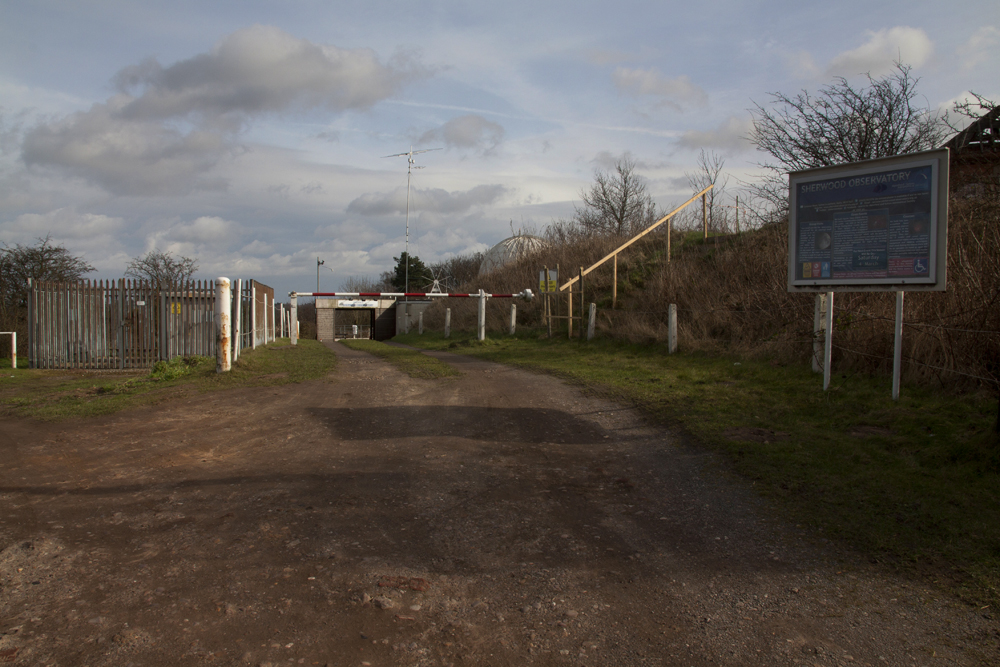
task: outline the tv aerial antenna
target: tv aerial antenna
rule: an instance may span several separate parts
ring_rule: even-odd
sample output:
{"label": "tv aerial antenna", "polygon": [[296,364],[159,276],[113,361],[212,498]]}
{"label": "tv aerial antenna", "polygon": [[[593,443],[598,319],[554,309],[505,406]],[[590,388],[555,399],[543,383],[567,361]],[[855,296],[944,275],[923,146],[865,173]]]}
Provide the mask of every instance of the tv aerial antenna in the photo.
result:
{"label": "tv aerial antenna", "polygon": [[411,144],[410,151],[403,153],[395,154],[382,157],[386,158],[406,156],[408,163],[407,186],[406,209],[405,251],[406,260],[405,264],[404,293],[409,292],[408,283],[408,272],[410,261],[410,256],[408,250],[409,227],[408,222],[411,174],[413,169],[421,169],[425,167],[415,165],[414,155],[438,150],[442,150],[442,148],[425,149],[414,151]]}

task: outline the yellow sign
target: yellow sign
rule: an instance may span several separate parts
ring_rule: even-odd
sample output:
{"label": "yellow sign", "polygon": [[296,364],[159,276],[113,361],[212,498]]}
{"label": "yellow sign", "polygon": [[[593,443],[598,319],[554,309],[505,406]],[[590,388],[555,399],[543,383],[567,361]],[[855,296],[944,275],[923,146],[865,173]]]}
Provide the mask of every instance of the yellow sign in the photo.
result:
{"label": "yellow sign", "polygon": [[179,302],[174,302],[170,304],[171,306],[171,313],[179,315],[182,311],[181,310],[182,304]]}
{"label": "yellow sign", "polygon": [[558,280],[557,271],[550,269],[548,272],[548,279],[546,281],[545,270],[539,271],[539,292],[554,292],[558,290]]}

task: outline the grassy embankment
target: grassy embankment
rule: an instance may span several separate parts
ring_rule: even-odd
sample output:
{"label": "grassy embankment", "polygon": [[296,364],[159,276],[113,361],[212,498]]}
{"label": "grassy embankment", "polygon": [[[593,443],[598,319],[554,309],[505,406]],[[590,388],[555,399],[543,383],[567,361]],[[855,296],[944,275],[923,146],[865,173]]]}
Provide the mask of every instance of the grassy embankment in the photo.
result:
{"label": "grassy embankment", "polygon": [[389,362],[411,377],[417,378],[432,379],[455,376],[460,374],[450,366],[438,360],[411,349],[387,345],[381,342],[357,339],[359,340],[341,340],[342,344],[352,349],[369,353],[379,357]]}
{"label": "grassy embankment", "polygon": [[761,493],[776,500],[793,520],[860,551],[873,561],[886,562],[931,578],[980,605],[1000,603],[1000,444],[994,429],[997,412],[996,396],[990,393],[955,395],[929,389],[904,387],[899,402],[892,402],[889,379],[861,375],[836,375],[828,392],[822,392],[822,378],[803,366],[776,366],[764,361],[705,354],[666,354],[662,345],[637,345],[605,340],[584,343],[562,339],[506,338],[483,341],[463,340],[460,334],[447,341],[439,334],[396,336],[396,341],[431,349],[442,349],[555,374],[637,406],[655,421],[679,427],[720,454]]}
{"label": "grassy embankment", "polygon": [[270,386],[321,378],[333,368],[336,358],[332,352],[316,341],[303,340],[295,347],[290,346],[287,339],[281,339],[265,346],[243,352],[230,373],[216,374],[216,359],[204,357],[175,358],[169,362],[159,362],[150,373],[114,374],[98,371],[31,370],[22,368],[0,368],[0,415],[49,420],[100,415],[151,404],[194,393],[241,387]]}

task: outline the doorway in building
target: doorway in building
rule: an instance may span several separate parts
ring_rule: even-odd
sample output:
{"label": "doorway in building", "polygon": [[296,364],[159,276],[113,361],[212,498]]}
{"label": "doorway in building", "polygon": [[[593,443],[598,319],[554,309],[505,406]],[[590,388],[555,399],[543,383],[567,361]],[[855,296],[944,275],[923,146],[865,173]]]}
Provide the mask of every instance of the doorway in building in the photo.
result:
{"label": "doorway in building", "polygon": [[343,308],[336,308],[334,316],[334,339],[370,339],[374,337],[376,317],[374,309]]}

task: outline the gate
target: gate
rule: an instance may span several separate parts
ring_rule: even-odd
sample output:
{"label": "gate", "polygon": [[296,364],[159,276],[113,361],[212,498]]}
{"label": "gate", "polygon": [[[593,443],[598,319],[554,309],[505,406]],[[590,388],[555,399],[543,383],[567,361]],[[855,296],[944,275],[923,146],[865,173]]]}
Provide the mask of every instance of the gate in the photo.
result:
{"label": "gate", "polygon": [[[189,281],[163,286],[132,280],[121,279],[116,281],[86,280],[71,283],[39,282],[30,284],[28,304],[28,354],[31,368],[130,369],[149,369],[159,360],[168,360],[177,356],[216,356],[215,281]],[[253,292],[262,305],[266,294],[270,305],[274,289],[255,281],[246,281],[250,294],[241,294],[233,299],[233,314],[240,312],[240,319],[248,325],[244,332],[251,346],[255,338],[263,345],[265,320],[270,328],[267,339],[273,338],[273,318],[267,318],[263,307],[253,307]]]}

